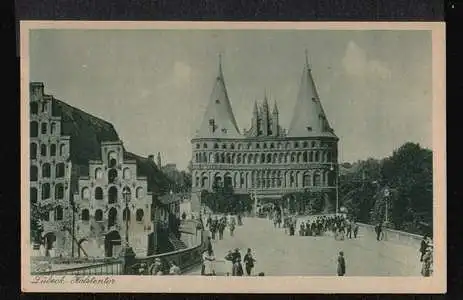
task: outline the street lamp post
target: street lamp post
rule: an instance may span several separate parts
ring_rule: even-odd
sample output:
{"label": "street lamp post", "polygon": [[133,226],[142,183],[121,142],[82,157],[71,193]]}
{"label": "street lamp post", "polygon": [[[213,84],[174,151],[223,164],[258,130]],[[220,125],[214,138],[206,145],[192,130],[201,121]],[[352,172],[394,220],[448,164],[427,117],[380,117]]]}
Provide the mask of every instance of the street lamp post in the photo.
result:
{"label": "street lamp post", "polygon": [[124,188],[122,193],[125,201],[126,221],[126,225],[125,244],[122,250],[120,255],[123,259],[123,271],[124,275],[128,275],[132,274],[132,266],[135,262],[135,253],[129,244],[129,233],[128,229],[129,225],[129,220],[128,222],[129,216],[128,203],[130,200],[131,191],[127,188],[128,187]]}
{"label": "street lamp post", "polygon": [[334,165],[332,164],[331,163],[330,171],[334,172],[335,174],[335,179],[336,197],[336,206],[335,215],[339,214],[338,213],[339,207],[339,196],[338,189],[339,183],[338,176],[339,178],[338,172],[338,168],[335,169]]}

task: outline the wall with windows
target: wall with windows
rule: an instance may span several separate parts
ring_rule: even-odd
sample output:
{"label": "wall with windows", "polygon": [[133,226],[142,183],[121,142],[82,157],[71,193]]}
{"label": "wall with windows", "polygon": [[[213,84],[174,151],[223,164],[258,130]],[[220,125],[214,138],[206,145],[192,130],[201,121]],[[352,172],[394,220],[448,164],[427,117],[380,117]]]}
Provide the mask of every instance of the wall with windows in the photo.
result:
{"label": "wall with windows", "polygon": [[307,190],[324,190],[331,196],[336,186],[337,158],[337,140],[333,138],[286,138],[282,136],[277,138],[272,137],[260,138],[246,138],[234,140],[220,140],[196,139],[192,141],[192,181],[193,193],[197,193],[201,190],[211,190],[215,182],[232,186],[237,193],[256,193],[276,197],[286,193]]}
{"label": "wall with windows", "polygon": [[66,255],[71,244],[70,223],[72,212],[70,204],[70,177],[72,165],[69,161],[70,136],[61,136],[61,117],[53,116],[52,111],[53,96],[44,94],[44,86],[40,83],[30,83],[30,90],[29,108],[30,124],[30,147],[29,151],[30,161],[30,203],[39,203],[50,208],[49,212],[42,221],[44,225],[43,237],[46,247],[51,250],[50,255]]}
{"label": "wall with windows", "polygon": [[89,177],[80,177],[78,183],[78,193],[74,195],[77,206],[77,223],[76,230],[78,238],[87,240],[86,245],[98,256],[107,256],[107,243],[105,239],[106,234],[116,231],[124,243],[126,235],[126,219],[129,223],[129,241],[134,250],[142,255],[146,255],[148,235],[152,230],[151,214],[152,194],[147,192],[147,177],[137,177],[137,166],[135,161],[123,161],[123,142],[103,142],[101,148],[102,161],[89,161]]}

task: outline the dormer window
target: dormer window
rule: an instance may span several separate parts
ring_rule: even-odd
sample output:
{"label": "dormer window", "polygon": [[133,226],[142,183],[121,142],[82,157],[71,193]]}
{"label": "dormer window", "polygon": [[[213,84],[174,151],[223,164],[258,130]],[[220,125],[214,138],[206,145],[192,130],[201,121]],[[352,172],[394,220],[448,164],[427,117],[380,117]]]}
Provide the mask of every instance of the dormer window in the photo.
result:
{"label": "dormer window", "polygon": [[308,126],[306,127],[307,131],[311,132],[312,131],[312,127],[310,126]]}
{"label": "dormer window", "polygon": [[216,99],[215,102],[216,104],[220,104],[220,100],[218,99]]}
{"label": "dormer window", "polygon": [[226,144],[223,144],[222,147],[222,149],[226,149],[227,148]]}
{"label": "dormer window", "polygon": [[221,129],[222,133],[226,133],[225,134],[227,133],[227,129],[226,128],[222,128],[222,131]]}
{"label": "dormer window", "polygon": [[312,101],[316,101],[316,98],[314,97],[312,97]]}
{"label": "dormer window", "polygon": [[211,128],[213,133],[214,131],[215,133],[216,128],[215,121],[214,119],[210,119],[209,121],[209,125]]}

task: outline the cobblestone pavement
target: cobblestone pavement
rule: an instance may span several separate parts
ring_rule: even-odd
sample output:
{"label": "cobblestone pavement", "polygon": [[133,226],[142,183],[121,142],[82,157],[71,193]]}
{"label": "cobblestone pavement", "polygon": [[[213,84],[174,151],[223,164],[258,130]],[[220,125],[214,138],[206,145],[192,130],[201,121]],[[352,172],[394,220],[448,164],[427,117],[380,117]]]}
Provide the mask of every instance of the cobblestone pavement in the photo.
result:
{"label": "cobblestone pavement", "polygon": [[[395,244],[391,241],[376,241],[374,233],[361,228],[356,239],[348,239],[341,241],[336,240],[331,235],[315,237],[290,236],[284,232],[284,228],[274,228],[272,221],[258,218],[243,218],[243,225],[236,228],[233,238],[226,229],[223,240],[213,241],[213,247],[217,261],[217,268],[220,274],[231,270],[231,264],[222,260],[229,249],[239,248],[243,258],[247,248],[251,248],[257,261],[253,273],[264,272],[266,276],[336,276],[337,260],[338,252],[343,250],[346,261],[346,276],[420,276],[420,266],[418,249],[411,246]],[[186,273],[192,275],[200,275],[200,266]]]}

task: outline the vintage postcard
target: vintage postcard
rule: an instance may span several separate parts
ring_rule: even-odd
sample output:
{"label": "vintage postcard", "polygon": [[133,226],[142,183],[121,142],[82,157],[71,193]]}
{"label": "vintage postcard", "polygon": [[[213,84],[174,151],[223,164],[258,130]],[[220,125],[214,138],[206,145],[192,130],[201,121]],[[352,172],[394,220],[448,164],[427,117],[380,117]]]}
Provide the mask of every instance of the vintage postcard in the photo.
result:
{"label": "vintage postcard", "polygon": [[26,21],[21,23],[21,229],[22,291],[31,292],[321,293],[441,293],[446,291],[445,30],[444,23],[303,23]]}

